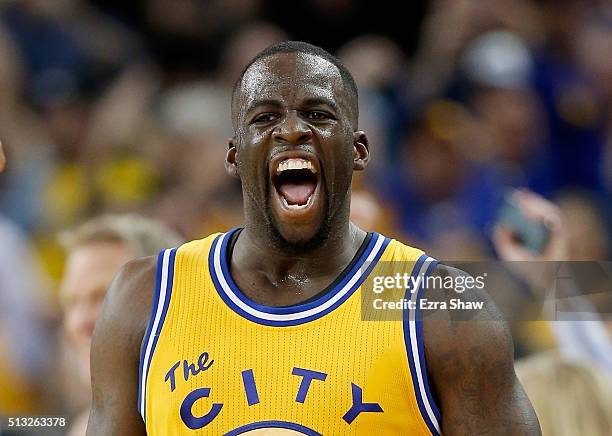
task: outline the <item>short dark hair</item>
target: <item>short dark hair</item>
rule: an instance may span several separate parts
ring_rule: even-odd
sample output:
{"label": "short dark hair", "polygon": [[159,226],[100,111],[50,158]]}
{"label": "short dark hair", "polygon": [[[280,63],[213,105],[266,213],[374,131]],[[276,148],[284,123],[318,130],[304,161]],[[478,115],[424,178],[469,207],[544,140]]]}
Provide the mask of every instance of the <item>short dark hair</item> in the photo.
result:
{"label": "short dark hair", "polygon": [[234,104],[236,94],[241,85],[243,77],[249,68],[256,62],[261,59],[280,53],[292,53],[297,52],[312,55],[326,60],[334,65],[338,68],[344,86],[349,92],[353,100],[355,115],[356,119],[358,116],[358,89],[353,77],[349,70],[342,64],[340,60],[330,53],[322,48],[302,41],[284,41],[270,46],[258,53],[244,68],[234,84],[232,91],[232,107]]}

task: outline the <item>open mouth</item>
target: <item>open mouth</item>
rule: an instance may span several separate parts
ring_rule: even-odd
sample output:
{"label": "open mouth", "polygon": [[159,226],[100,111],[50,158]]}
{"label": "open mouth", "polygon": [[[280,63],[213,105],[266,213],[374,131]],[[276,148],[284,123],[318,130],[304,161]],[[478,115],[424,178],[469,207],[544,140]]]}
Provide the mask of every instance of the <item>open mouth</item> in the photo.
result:
{"label": "open mouth", "polygon": [[307,209],[311,204],[318,185],[318,170],[312,161],[299,157],[292,157],[281,160],[277,163],[272,176],[272,181],[276,191],[284,207],[290,210],[296,210]]}

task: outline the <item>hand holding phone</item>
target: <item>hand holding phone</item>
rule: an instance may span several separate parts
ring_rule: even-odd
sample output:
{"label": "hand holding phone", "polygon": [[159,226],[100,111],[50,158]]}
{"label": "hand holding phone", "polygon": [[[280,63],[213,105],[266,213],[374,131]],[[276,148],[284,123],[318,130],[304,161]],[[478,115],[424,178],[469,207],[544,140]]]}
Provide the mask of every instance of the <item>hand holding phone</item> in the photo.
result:
{"label": "hand holding phone", "polygon": [[499,217],[495,227],[493,241],[497,252],[502,260],[513,261],[544,260],[564,260],[568,258],[567,237],[562,225],[562,214],[559,208],[551,202],[536,194],[525,190],[514,190],[506,199],[500,211]]}

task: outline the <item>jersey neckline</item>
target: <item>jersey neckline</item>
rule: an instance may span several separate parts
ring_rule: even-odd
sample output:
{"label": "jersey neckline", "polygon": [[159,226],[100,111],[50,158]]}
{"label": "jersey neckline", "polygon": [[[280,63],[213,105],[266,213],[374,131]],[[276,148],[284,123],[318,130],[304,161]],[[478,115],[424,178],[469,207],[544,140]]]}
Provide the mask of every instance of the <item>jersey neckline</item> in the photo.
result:
{"label": "jersey neckline", "polygon": [[[373,234],[372,232],[368,232],[357,251],[349,263],[332,282],[321,291],[301,302],[277,307],[290,307],[309,303],[317,300],[333,290],[350,271],[362,255],[372,238]],[[243,228],[239,227],[233,231],[232,230],[228,236],[228,241],[225,254],[227,264],[230,265],[233,253],[233,248],[238,237]],[[251,301],[241,290],[240,288],[236,286],[236,290],[246,300]]]}
{"label": "jersey neckline", "polygon": [[333,311],[345,301],[358,289],[380,258],[390,240],[374,231],[364,250],[351,267],[341,273],[340,278],[331,289],[318,298],[294,305],[281,307],[275,307],[258,304],[248,299],[236,285],[229,271],[229,264],[227,256],[227,245],[232,235],[238,228],[225,233],[218,235],[213,242],[209,254],[209,268],[212,280],[218,293],[222,299],[230,308],[243,317],[257,323],[272,326],[289,326],[302,324],[319,318]]}

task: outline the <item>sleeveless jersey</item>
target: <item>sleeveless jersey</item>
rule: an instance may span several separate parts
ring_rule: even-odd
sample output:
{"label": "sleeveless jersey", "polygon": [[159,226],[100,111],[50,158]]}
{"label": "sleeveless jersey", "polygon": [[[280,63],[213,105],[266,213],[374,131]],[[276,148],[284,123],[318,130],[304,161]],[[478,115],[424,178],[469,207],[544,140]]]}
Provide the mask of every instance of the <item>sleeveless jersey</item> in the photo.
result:
{"label": "sleeveless jersey", "polygon": [[[393,262],[411,266],[407,274],[424,276],[434,269],[436,262],[421,251],[372,232],[364,248],[326,293],[304,303],[285,307],[262,306],[248,299],[237,287],[230,274],[227,246],[233,231],[215,235],[160,252],[157,268],[157,279],[151,317],[141,350],[138,407],[149,435],[371,435],[420,435],[439,434],[440,414],[428,386],[421,326],[417,308],[403,308],[399,320],[364,319],[359,289],[375,266]],[[420,298],[421,290],[406,290],[405,298],[413,300]]]}

